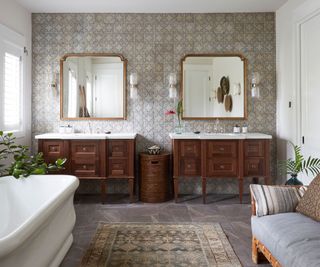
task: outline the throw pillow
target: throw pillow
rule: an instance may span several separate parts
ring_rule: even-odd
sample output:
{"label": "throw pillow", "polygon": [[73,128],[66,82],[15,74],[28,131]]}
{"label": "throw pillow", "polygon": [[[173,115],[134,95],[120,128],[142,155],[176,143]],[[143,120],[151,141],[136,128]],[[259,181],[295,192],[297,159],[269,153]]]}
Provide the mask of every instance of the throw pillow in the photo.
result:
{"label": "throw pillow", "polygon": [[294,212],[301,198],[301,193],[297,187],[281,186],[271,186],[263,185],[253,184],[249,186],[255,202],[256,206],[256,216],[260,217],[262,216],[288,212]]}
{"label": "throw pillow", "polygon": [[320,221],[320,175],[319,175],[309,184],[308,189],[302,198],[298,206],[297,207],[297,211],[317,221]]}

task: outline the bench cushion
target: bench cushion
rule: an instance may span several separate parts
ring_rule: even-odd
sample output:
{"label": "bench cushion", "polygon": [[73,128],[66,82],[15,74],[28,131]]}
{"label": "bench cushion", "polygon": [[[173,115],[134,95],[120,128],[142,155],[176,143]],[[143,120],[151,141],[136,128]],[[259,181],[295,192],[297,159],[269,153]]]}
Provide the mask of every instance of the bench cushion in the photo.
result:
{"label": "bench cushion", "polygon": [[320,266],[320,223],[299,213],[294,212],[292,213],[285,213],[259,217],[253,216],[251,220],[253,235],[266,246],[271,253],[280,263],[284,267],[297,267],[306,266],[311,267]]}

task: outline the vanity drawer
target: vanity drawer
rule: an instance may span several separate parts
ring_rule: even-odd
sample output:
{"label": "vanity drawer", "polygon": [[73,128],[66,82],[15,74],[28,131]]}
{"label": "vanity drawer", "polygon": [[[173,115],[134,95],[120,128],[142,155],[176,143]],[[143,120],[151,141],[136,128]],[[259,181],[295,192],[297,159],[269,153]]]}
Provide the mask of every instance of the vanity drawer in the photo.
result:
{"label": "vanity drawer", "polygon": [[179,140],[181,154],[180,154],[182,158],[189,157],[200,157],[201,149],[200,141],[188,140],[181,140],[180,142]]}
{"label": "vanity drawer", "polygon": [[253,157],[263,157],[265,152],[265,148],[264,145],[265,141],[263,140],[246,140],[244,143],[244,150],[245,156],[246,158]]}
{"label": "vanity drawer", "polygon": [[86,141],[72,141],[71,144],[72,157],[81,157],[94,156],[98,155],[99,151],[99,147],[98,142]]}
{"label": "vanity drawer", "polygon": [[55,159],[55,160],[60,157],[63,157],[64,151],[63,152],[64,145],[63,147],[64,142],[62,141],[43,141],[43,153],[45,158],[51,159]]}
{"label": "vanity drawer", "polygon": [[219,176],[223,177],[228,176],[232,177],[233,176],[237,176],[238,172],[237,163],[237,159],[227,158],[223,159],[210,159],[208,160],[207,169],[207,175],[208,177],[213,176]]}
{"label": "vanity drawer", "polygon": [[207,141],[207,154],[208,158],[219,157],[230,157],[234,158],[237,157],[237,141]]}
{"label": "vanity drawer", "polygon": [[201,174],[201,164],[199,159],[193,158],[185,158],[180,160],[180,175],[183,176],[200,176]]}
{"label": "vanity drawer", "polygon": [[116,141],[109,141],[109,157],[127,157],[128,155],[128,142],[126,141],[118,140]]}
{"label": "vanity drawer", "polygon": [[128,161],[126,160],[114,159],[110,159],[109,162],[108,170],[109,172],[109,176],[113,177],[122,176],[127,176],[128,174]]}
{"label": "vanity drawer", "polygon": [[263,175],[264,173],[264,168],[265,164],[264,159],[247,159],[249,160],[245,160],[244,171],[244,176],[248,176]]}
{"label": "vanity drawer", "polygon": [[73,164],[73,173],[75,176],[82,177],[95,177],[99,176],[98,173],[98,171],[96,167],[96,164],[92,163],[77,163]]}

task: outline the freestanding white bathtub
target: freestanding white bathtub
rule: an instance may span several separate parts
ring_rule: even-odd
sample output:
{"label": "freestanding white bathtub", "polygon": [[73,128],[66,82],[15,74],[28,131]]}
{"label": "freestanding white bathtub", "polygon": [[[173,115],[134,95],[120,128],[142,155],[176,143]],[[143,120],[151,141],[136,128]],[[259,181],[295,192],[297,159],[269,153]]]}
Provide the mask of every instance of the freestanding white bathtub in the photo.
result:
{"label": "freestanding white bathtub", "polygon": [[63,175],[36,175],[26,178],[16,179],[12,177],[0,177],[0,267],[55,267],[59,265],[70,247],[73,241],[72,231],[75,223],[75,212],[73,202],[74,193],[80,183],[77,178],[73,176]]}

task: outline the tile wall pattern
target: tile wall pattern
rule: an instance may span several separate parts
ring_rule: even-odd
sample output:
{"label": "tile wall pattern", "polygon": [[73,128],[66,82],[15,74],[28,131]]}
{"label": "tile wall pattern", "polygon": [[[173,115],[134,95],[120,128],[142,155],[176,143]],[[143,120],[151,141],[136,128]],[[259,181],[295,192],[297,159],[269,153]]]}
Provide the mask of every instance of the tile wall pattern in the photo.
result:
{"label": "tile wall pattern", "polygon": [[[92,121],[92,127],[115,132],[139,132],[137,140],[137,152],[142,151],[151,144],[158,144],[170,151],[172,146],[168,134],[173,131],[176,123],[176,119],[163,114],[166,110],[174,108],[176,103],[168,97],[168,74],[172,72],[180,74],[180,60],[185,54],[196,53],[210,53],[241,52],[248,60],[248,78],[253,69],[261,74],[261,99],[253,102],[248,93],[248,120],[249,130],[275,135],[276,131],[276,70],[275,17],[274,13],[164,14],[116,14],[112,13],[86,14],[48,14],[32,14],[33,30],[33,118],[32,127],[33,135],[48,132],[57,132],[60,125],[69,123],[82,132],[87,129],[87,122],[61,122],[59,116],[59,96],[49,88],[53,71],[59,72],[59,58],[67,53],[84,52],[98,52],[121,53],[128,61],[128,73],[135,72],[139,74],[139,98],[135,100],[128,99],[128,112],[126,121]],[[232,193],[237,191],[238,185],[235,179],[212,180],[208,187],[208,192]],[[213,121],[185,121],[186,131],[198,130],[203,131],[211,129]],[[200,181],[190,180],[182,183],[182,192],[200,192]],[[99,190],[93,182],[82,184],[81,192],[89,192]],[[126,184],[116,182],[109,188],[114,192],[126,192]],[[276,154],[275,139],[272,145],[272,173],[275,174]],[[223,121],[226,131],[231,131],[233,125],[243,121]],[[35,140],[32,145],[36,150],[37,144]]]}

